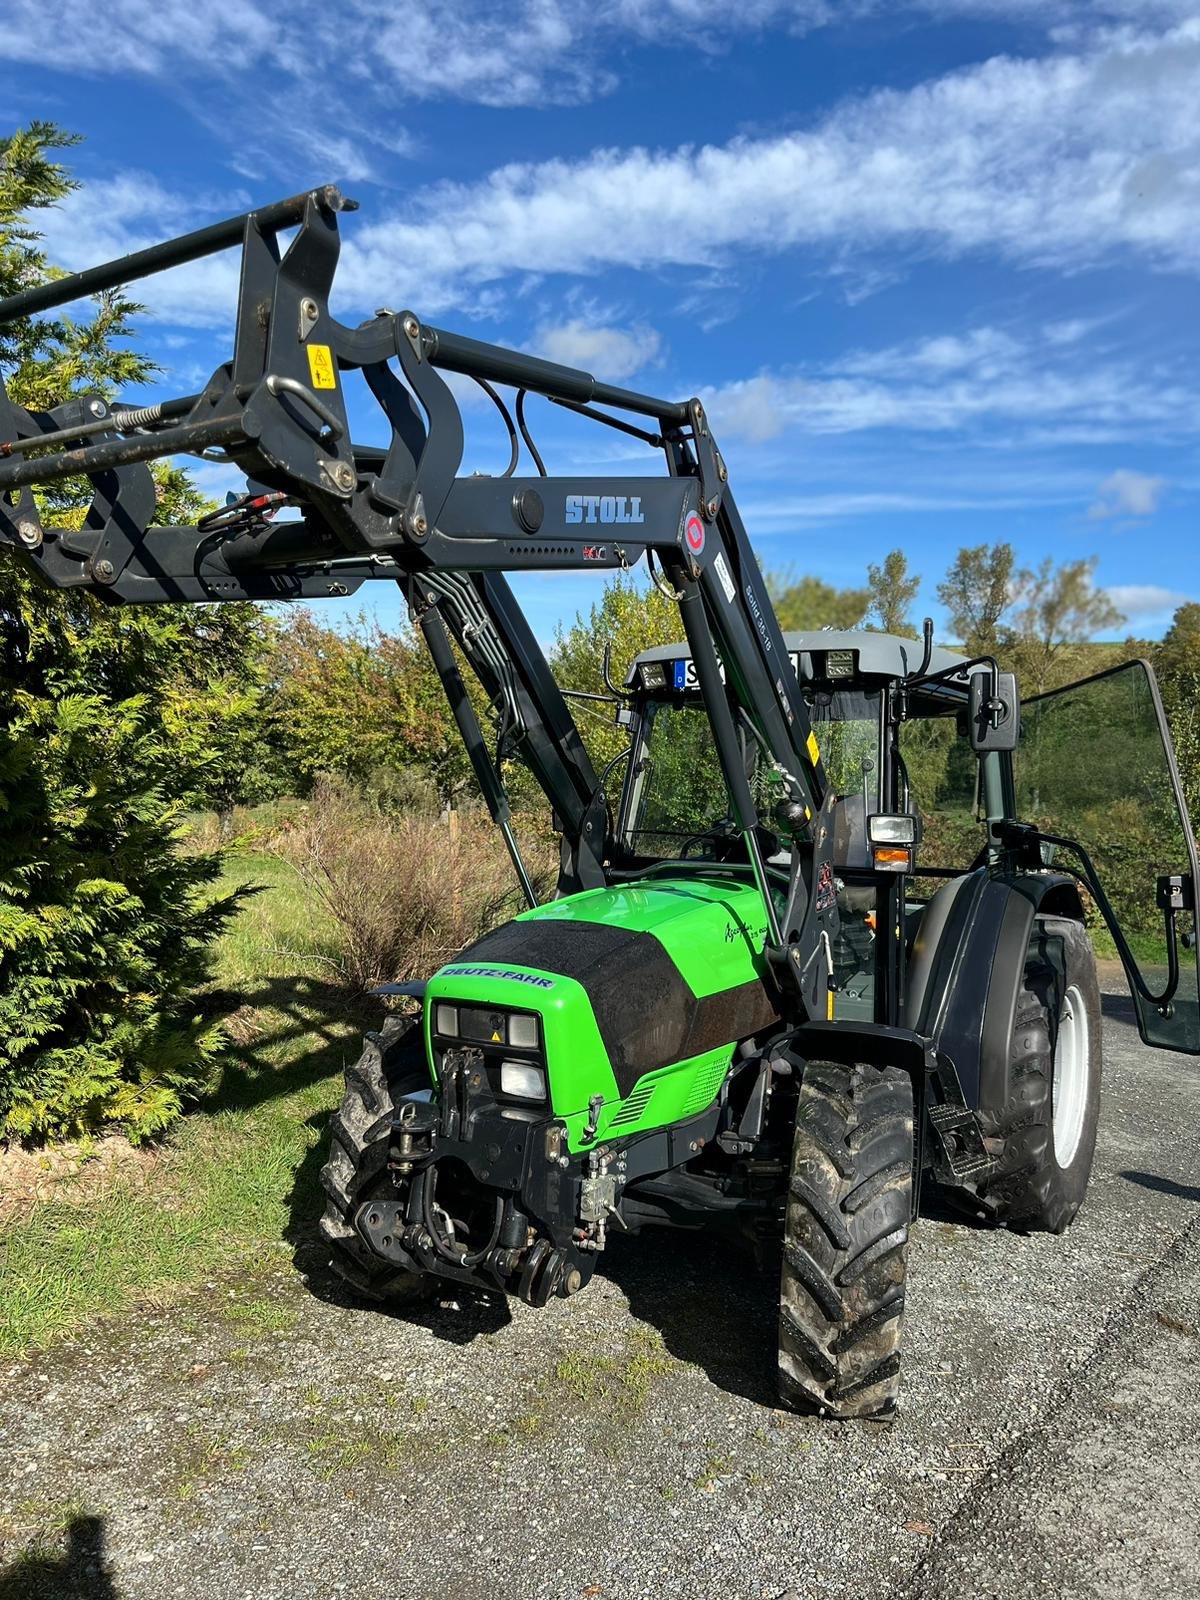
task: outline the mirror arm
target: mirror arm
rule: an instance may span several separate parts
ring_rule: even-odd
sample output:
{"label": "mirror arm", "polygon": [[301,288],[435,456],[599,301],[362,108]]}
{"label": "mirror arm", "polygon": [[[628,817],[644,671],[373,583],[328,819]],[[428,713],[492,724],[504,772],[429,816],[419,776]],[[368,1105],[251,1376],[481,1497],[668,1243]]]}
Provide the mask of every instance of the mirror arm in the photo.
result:
{"label": "mirror arm", "polygon": [[1178,989],[1180,974],[1175,906],[1167,899],[1163,904],[1165,929],[1167,938],[1168,971],[1166,985],[1161,994],[1155,995],[1146,984],[1093,864],[1085,848],[1076,840],[1043,832],[1032,824],[1004,821],[997,824],[997,831],[1003,844],[1012,848],[1020,855],[1044,842],[1073,852],[1082,863],[1082,871],[1062,862],[1063,869],[1085,886],[1095,901],[1115,944],[1127,975],[1143,998],[1166,1015]]}

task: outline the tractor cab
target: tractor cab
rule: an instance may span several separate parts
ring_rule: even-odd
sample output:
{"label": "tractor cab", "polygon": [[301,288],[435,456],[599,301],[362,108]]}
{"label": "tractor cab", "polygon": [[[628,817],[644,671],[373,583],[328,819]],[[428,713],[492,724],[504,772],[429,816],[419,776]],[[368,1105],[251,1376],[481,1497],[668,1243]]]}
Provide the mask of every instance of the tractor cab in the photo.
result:
{"label": "tractor cab", "polygon": [[[927,656],[920,642],[877,632],[790,632],[784,637],[833,793],[831,820],[839,928],[831,943],[831,1016],[897,1023],[901,1017],[907,959],[927,904],[942,881],[967,870],[986,852],[988,816],[1003,817],[1004,757],[999,751],[977,755],[968,741],[969,665],[961,654],[935,647]],[[750,873],[687,646],[659,646],[636,657],[628,677],[633,739],[615,832],[625,867],[638,873]],[[782,900],[787,891],[791,855],[779,837],[771,763],[747,729],[740,741],[759,815],[764,858],[773,891]],[[926,867],[922,853],[927,823],[939,865]]]}
{"label": "tractor cab", "polygon": [[[831,1017],[917,1026],[938,940],[968,877],[1021,864],[1043,878],[1064,867],[1082,882],[1082,895],[1062,891],[1063,904],[1092,923],[1102,950],[1123,967],[1145,1042],[1191,1054],[1200,1052],[1199,954],[1192,886],[1196,878],[1195,846],[1157,687],[1145,662],[1131,661],[1025,702],[1011,744],[972,737],[973,710],[990,669],[951,650],[881,633],[818,631],[784,635],[831,788],[833,851],[840,928],[831,940]],[[621,871],[749,875],[750,870],[686,643],[648,649],[634,660],[625,687],[630,700],[632,740],[616,827]],[[777,832],[770,762],[747,728],[739,736],[762,831],[764,864],[775,896],[786,895],[790,862]],[[1037,836],[1026,848],[1016,818]],[[1087,861],[1079,860],[1079,839],[1089,840]]]}

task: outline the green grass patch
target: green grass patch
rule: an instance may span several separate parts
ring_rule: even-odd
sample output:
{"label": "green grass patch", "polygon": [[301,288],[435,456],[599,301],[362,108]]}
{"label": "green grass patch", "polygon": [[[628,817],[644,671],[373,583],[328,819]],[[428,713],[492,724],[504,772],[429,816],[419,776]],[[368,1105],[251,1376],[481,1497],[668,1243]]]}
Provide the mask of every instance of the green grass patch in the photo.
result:
{"label": "green grass patch", "polygon": [[[293,871],[270,856],[236,856],[225,872],[228,884],[261,884],[264,891],[247,901],[220,944],[209,1004],[225,1018],[234,1047],[219,1090],[210,1102],[176,1126],[149,1174],[138,1184],[119,1175],[101,1195],[73,1204],[68,1189],[7,1224],[0,1247],[0,1356],[10,1356],[70,1334],[97,1316],[117,1314],[136,1304],[158,1306],[178,1297],[196,1282],[220,1274],[247,1274],[280,1264],[279,1241],[297,1242],[310,1232],[319,1210],[317,1181],[325,1121],[340,1093],[340,1070],[357,1053],[360,1031],[378,1018],[351,1008],[329,974],[330,930]],[[252,1296],[235,1315],[243,1334],[271,1332],[288,1312],[276,1303]]]}
{"label": "green grass patch", "polygon": [[[1168,954],[1165,939],[1162,934],[1125,932],[1126,940],[1140,968],[1166,968],[1168,964]],[[1088,929],[1097,958],[1119,961],[1117,948],[1106,926]]]}
{"label": "green grass patch", "polygon": [[559,1360],[554,1371],[554,1380],[583,1410],[602,1409],[605,1415],[628,1422],[643,1415],[654,1382],[669,1374],[677,1363],[664,1349],[660,1335],[652,1330],[638,1328],[627,1334],[621,1353],[615,1356],[575,1351]]}

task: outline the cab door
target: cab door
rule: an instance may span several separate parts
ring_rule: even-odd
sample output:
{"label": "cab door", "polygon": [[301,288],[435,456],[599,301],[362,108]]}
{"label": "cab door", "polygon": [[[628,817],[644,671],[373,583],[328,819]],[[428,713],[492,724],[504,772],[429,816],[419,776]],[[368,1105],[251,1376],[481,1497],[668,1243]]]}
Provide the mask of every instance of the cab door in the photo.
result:
{"label": "cab door", "polygon": [[[1023,703],[1020,745],[1014,759],[1017,818],[1035,825],[1041,834],[1078,842],[1094,868],[1091,898],[1096,907],[1094,934],[1100,957],[1115,956],[1125,969],[1143,1041],[1156,1047],[1200,1055],[1200,953],[1196,939],[1195,895],[1200,876],[1193,828],[1188,815],[1172,741],[1152,667],[1138,659]],[[1075,869],[1084,865],[1074,850],[1042,840],[1042,861]]]}

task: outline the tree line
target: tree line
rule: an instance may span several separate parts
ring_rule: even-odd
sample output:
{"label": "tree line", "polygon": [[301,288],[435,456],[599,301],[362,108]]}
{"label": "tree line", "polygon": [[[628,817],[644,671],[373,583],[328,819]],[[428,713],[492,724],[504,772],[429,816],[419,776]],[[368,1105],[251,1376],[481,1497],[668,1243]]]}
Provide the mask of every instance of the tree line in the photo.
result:
{"label": "tree line", "polygon": [[[189,814],[214,811],[228,840],[237,808],[309,792],[331,774],[392,810],[447,809],[472,801],[472,779],[441,686],[418,636],[407,625],[389,632],[367,618],[337,630],[304,608],[282,613],[246,604],[110,608],[86,593],[49,591],[10,551],[0,552],[0,1111],[0,1137],[30,1137],[119,1123],[143,1138],[160,1130],[213,1079],[225,1048],[220,1027],[201,1002],[212,942],[237,907],[239,894],[220,891],[221,856],[178,847]],[[1083,674],[1098,660],[1092,637],[1121,623],[1086,561],[1019,569],[1009,544],[961,548],[937,588],[957,641],[971,653],[994,653],[1020,671],[1027,694]],[[13,400],[38,411],[85,390],[108,396],[155,377],[155,368],[128,343],[137,305],[116,290],[97,299],[86,318],[28,319],[0,335],[0,365]],[[56,273],[43,247],[37,216],[77,186],[63,158],[75,139],[50,123],[35,122],[0,141],[0,295],[10,295]],[[600,690],[603,647],[611,643],[614,674],[624,675],[639,650],[680,637],[677,609],[661,592],[619,577],[607,582],[591,610],[558,629],[550,657],[564,687]],[[895,549],[853,589],[789,571],[769,574],[770,591],[784,628],[871,627],[912,634],[920,578]],[[1187,605],[1159,645],[1124,644],[1107,653],[1150,653],[1158,665],[1194,813],[1200,809],[1200,605]],[[183,470],[158,464],[156,523],[193,522],[207,507]],[[87,482],[67,482],[41,495],[52,524],[79,525],[91,497]],[[608,717],[582,709],[580,727],[599,765],[619,751],[622,735]],[[533,798],[527,778],[512,773],[516,799]]]}

